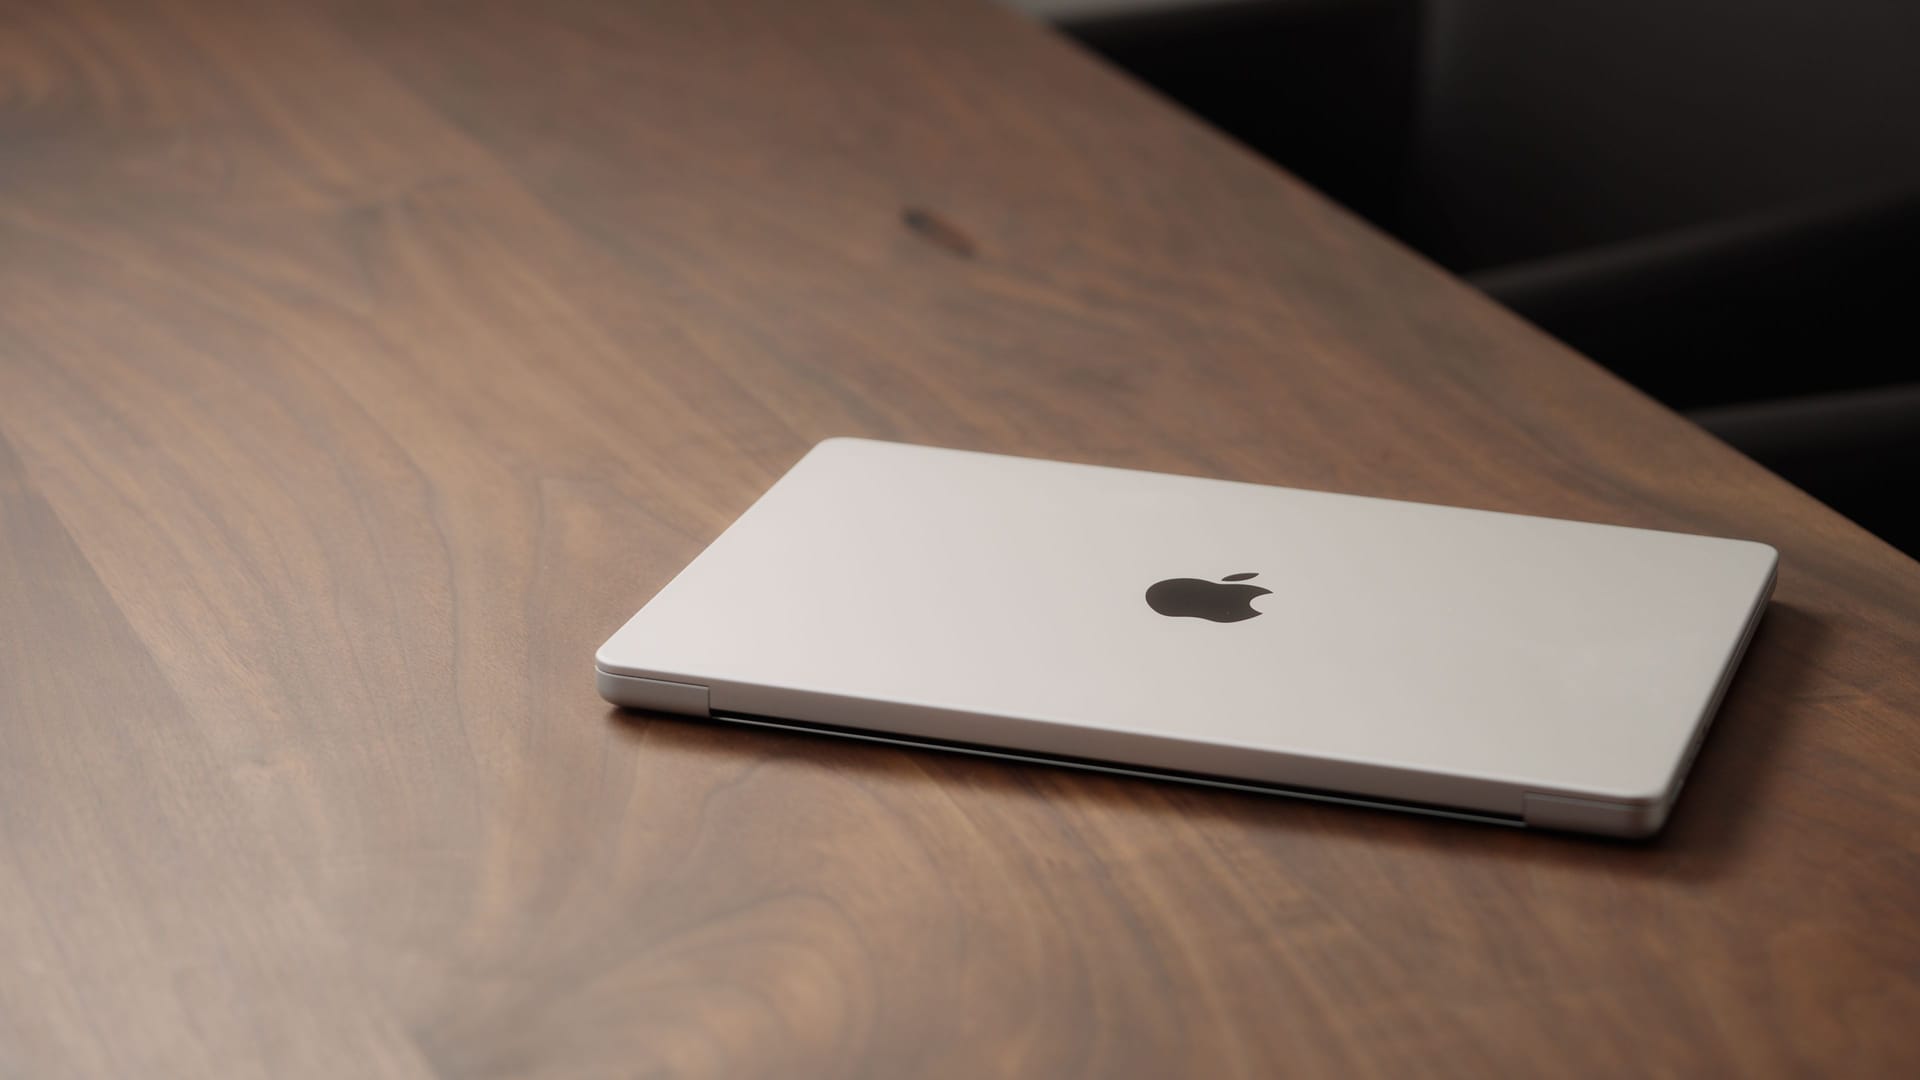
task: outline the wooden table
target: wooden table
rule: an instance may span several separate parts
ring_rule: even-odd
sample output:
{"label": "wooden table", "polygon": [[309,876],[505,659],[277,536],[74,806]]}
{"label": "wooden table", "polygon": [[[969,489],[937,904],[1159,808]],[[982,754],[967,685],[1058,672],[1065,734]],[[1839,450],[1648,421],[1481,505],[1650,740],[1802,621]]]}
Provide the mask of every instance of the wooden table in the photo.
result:
{"label": "wooden table", "polygon": [[[974,0],[461,3],[11,2],[0,23],[0,1076],[1092,1076],[1910,1074],[1920,1059],[1920,567],[1039,26]],[[862,435],[1754,538],[1783,550],[1780,591],[1667,834],[1650,845],[1606,843],[613,713],[592,692],[590,651],[814,441]]]}

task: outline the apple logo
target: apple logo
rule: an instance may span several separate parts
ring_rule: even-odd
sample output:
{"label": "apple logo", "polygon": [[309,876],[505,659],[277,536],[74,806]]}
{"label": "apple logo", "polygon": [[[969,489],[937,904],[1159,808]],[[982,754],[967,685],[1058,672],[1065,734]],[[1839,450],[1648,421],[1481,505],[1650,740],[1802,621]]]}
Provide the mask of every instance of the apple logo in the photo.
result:
{"label": "apple logo", "polygon": [[1176,578],[1159,581],[1145,590],[1146,603],[1162,616],[1199,618],[1221,623],[1240,622],[1263,614],[1250,605],[1254,598],[1272,593],[1270,589],[1243,583],[1258,575],[1248,572],[1228,575],[1217,582],[1192,578]]}

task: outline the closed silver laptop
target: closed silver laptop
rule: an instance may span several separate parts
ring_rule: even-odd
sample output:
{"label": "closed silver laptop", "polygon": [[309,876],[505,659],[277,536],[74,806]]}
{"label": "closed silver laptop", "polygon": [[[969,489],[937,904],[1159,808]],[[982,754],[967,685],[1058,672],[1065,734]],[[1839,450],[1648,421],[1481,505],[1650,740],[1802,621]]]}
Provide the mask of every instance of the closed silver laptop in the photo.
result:
{"label": "closed silver laptop", "polygon": [[1660,829],[1772,587],[1778,553],[1759,543],[862,440],[821,442],[600,648],[596,660],[601,695],[619,705],[1522,824],[1625,836]]}

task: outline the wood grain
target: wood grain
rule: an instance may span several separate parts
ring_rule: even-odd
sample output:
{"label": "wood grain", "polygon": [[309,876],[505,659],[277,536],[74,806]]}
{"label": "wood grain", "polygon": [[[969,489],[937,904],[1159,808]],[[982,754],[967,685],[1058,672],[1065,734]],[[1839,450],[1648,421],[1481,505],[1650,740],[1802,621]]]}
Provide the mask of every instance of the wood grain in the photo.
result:
{"label": "wood grain", "polygon": [[[0,1076],[633,1076],[1912,1075],[1920,1071],[1920,567],[1039,27],[968,0],[626,3],[15,0],[0,7],[0,956]],[[590,651],[817,438],[853,434],[1754,538],[1783,550],[1780,591],[1667,834],[1648,846],[1601,843],[612,713],[592,693]]]}

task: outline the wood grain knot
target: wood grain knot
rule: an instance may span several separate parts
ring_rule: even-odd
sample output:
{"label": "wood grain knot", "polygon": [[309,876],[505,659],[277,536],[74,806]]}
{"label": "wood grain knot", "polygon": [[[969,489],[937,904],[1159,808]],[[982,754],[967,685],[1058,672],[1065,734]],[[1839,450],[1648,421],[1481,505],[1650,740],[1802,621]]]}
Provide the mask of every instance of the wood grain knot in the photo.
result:
{"label": "wood grain knot", "polygon": [[902,222],[909,230],[930,243],[959,257],[972,258],[977,255],[977,248],[972,238],[952,223],[928,210],[915,207],[906,207],[902,213]]}

